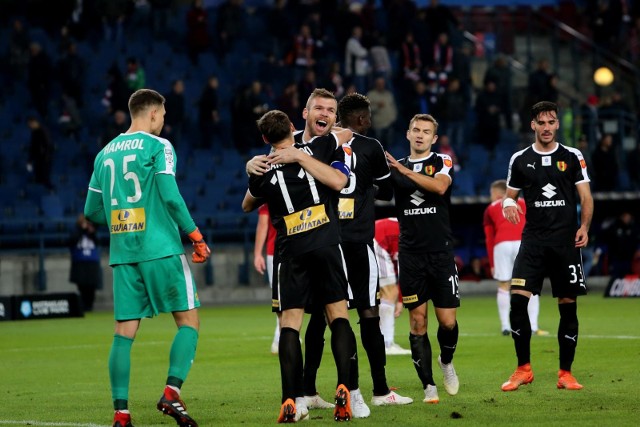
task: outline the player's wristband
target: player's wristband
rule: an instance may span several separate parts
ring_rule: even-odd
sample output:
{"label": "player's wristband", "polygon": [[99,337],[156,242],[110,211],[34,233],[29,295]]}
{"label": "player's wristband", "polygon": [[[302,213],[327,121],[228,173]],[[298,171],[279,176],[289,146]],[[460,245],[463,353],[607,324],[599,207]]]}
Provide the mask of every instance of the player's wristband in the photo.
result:
{"label": "player's wristband", "polygon": [[195,243],[202,242],[204,239],[198,228],[196,228],[193,232],[189,233],[188,236],[191,241]]}
{"label": "player's wristband", "polygon": [[514,199],[510,198],[505,198],[502,203],[502,208],[504,209],[508,207],[517,207],[517,203]]}

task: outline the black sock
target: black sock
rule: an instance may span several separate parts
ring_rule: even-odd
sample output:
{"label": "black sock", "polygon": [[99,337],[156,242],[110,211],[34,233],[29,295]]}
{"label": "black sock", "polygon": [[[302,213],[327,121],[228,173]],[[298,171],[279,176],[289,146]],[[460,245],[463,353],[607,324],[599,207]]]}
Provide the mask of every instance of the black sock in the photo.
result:
{"label": "black sock", "polygon": [[510,320],[512,331],[512,336],[514,343],[519,367],[530,362],[530,352],[531,328],[527,310],[529,298],[520,294],[512,294],[510,301]]}
{"label": "black sock", "polygon": [[350,371],[352,362],[352,358],[356,357],[355,338],[350,324],[348,320],[344,318],[337,318],[330,325],[331,333],[331,345],[337,369],[338,379],[338,385],[343,384],[349,388],[350,383]]}
{"label": "black sock", "polygon": [[305,335],[305,355],[303,381],[303,385],[304,395],[311,396],[317,394],[316,387],[316,378],[322,357],[324,345],[324,334],[326,327],[326,321],[323,313],[313,313],[310,318]]}
{"label": "black sock", "polygon": [[413,363],[420,380],[422,381],[423,389],[426,389],[427,385],[435,385],[432,373],[432,360],[431,362],[432,355],[430,342],[427,334],[423,335],[414,335],[410,333],[410,337],[409,338]]}
{"label": "black sock", "polygon": [[366,317],[360,319],[361,340],[367,354],[371,371],[373,386],[373,394],[379,396],[387,395],[390,391],[387,384],[385,371],[386,357],[384,339],[380,329],[380,319],[377,315],[376,317]]}
{"label": "black sock", "polygon": [[441,362],[444,364],[452,363],[451,362],[457,346],[459,332],[458,327],[457,320],[453,329],[446,329],[441,326],[439,326],[437,334],[437,338],[439,343],[440,349],[440,354]]}
{"label": "black sock", "polygon": [[279,356],[282,384],[282,403],[289,398],[295,399],[296,396],[300,396],[302,391],[301,377],[302,375],[302,352],[299,337],[299,332],[292,328],[284,327],[281,331],[279,343]]}
{"label": "black sock", "polygon": [[349,390],[355,390],[359,388],[359,360],[357,352],[357,344],[356,339],[354,333],[352,345],[354,350],[354,354],[351,358],[350,371],[350,375],[349,373],[350,379],[349,384],[346,384]]}
{"label": "black sock", "polygon": [[560,319],[557,338],[559,345],[559,357],[560,369],[570,371],[574,358],[577,345],[578,337],[579,324],[577,316],[577,302],[561,304],[558,305],[560,315]]}

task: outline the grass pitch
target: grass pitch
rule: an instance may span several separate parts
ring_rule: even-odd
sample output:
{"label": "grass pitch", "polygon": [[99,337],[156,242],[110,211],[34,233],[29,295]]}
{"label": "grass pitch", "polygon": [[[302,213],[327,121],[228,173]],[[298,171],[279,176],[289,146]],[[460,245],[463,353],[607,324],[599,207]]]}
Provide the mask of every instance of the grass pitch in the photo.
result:
{"label": "grass pitch", "polygon": [[[460,338],[454,361],[461,383],[458,395],[448,397],[442,385],[442,375],[435,360],[438,354],[435,317],[430,309],[429,330],[434,356],[434,376],[439,389],[439,405],[422,404],[423,391],[409,356],[387,357],[387,382],[400,393],[414,398],[414,404],[400,407],[373,407],[370,418],[353,420],[354,425],[505,425],[640,426],[640,299],[605,299],[596,294],[579,298],[580,336],[573,373],[585,387],[582,391],[557,390],[558,348],[555,332],[559,320],[556,301],[547,295],[541,299],[540,328],[552,331],[549,337],[532,337],[532,364],[536,381],[515,392],[503,393],[499,387],[515,369],[516,362],[512,339],[501,335],[494,297],[464,297],[459,312]],[[107,363],[113,329],[112,312],[89,313],[85,318],[10,322],[0,323],[0,355],[3,409],[0,413],[0,425],[98,427],[111,425],[112,413]],[[260,306],[205,307],[201,309],[201,331],[196,360],[183,389],[183,396],[191,414],[201,427],[275,424],[280,404],[280,382],[278,358],[269,352],[275,321],[268,305]],[[154,409],[166,379],[169,349],[175,329],[170,314],[144,320],[133,347],[130,395],[130,408],[135,426],[171,426],[175,422]],[[328,340],[318,378],[318,391],[329,400],[335,389],[335,369]],[[371,397],[371,380],[366,354],[359,342],[360,386],[367,402]],[[408,348],[408,318],[405,310],[396,323],[396,342]],[[311,410],[308,425],[334,425],[331,411]],[[352,324],[359,341],[359,327],[353,318]]]}

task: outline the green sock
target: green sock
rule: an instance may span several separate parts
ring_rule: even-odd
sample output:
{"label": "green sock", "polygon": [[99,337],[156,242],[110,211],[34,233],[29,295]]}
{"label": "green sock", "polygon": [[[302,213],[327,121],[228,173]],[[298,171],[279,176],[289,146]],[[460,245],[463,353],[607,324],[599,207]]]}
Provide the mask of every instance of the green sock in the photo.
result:
{"label": "green sock", "polygon": [[170,352],[170,364],[168,373],[168,377],[173,380],[171,384],[181,388],[181,384],[173,384],[176,378],[184,382],[192,365],[195,356],[198,339],[198,331],[192,327],[188,326],[179,327],[173,342]]}
{"label": "green sock", "polygon": [[131,349],[134,339],[116,334],[115,333],[109,357],[109,373],[113,400],[114,402],[114,410],[127,409],[127,404],[129,388],[131,354]]}

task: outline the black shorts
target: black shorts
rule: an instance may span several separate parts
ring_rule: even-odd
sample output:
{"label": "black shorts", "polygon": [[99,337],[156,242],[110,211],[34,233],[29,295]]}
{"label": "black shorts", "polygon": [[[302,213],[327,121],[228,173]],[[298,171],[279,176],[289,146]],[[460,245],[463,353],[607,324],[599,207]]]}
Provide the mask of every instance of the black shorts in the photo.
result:
{"label": "black shorts", "polygon": [[289,309],[300,308],[307,308],[312,302],[315,306],[320,307],[343,300],[347,300],[347,282],[341,250],[339,245],[333,245],[314,250],[292,258],[286,261],[274,262],[272,311],[277,312]]}
{"label": "black shorts", "polygon": [[372,245],[361,243],[342,242],[341,247],[342,247],[347,269],[347,276],[351,292],[349,294],[349,308],[366,309],[379,305],[378,267]]}
{"label": "black shorts", "polygon": [[536,295],[541,294],[544,278],[549,277],[551,284],[553,297],[562,298],[573,298],[587,293],[586,283],[583,272],[581,250],[572,245],[558,246],[544,246],[529,244],[522,242],[515,261],[511,283],[511,289],[528,291]]}
{"label": "black shorts", "polygon": [[458,285],[458,275],[453,252],[442,251],[416,254],[399,252],[399,281],[405,307],[412,310],[431,299],[435,308],[455,308],[460,306],[460,299]]}

